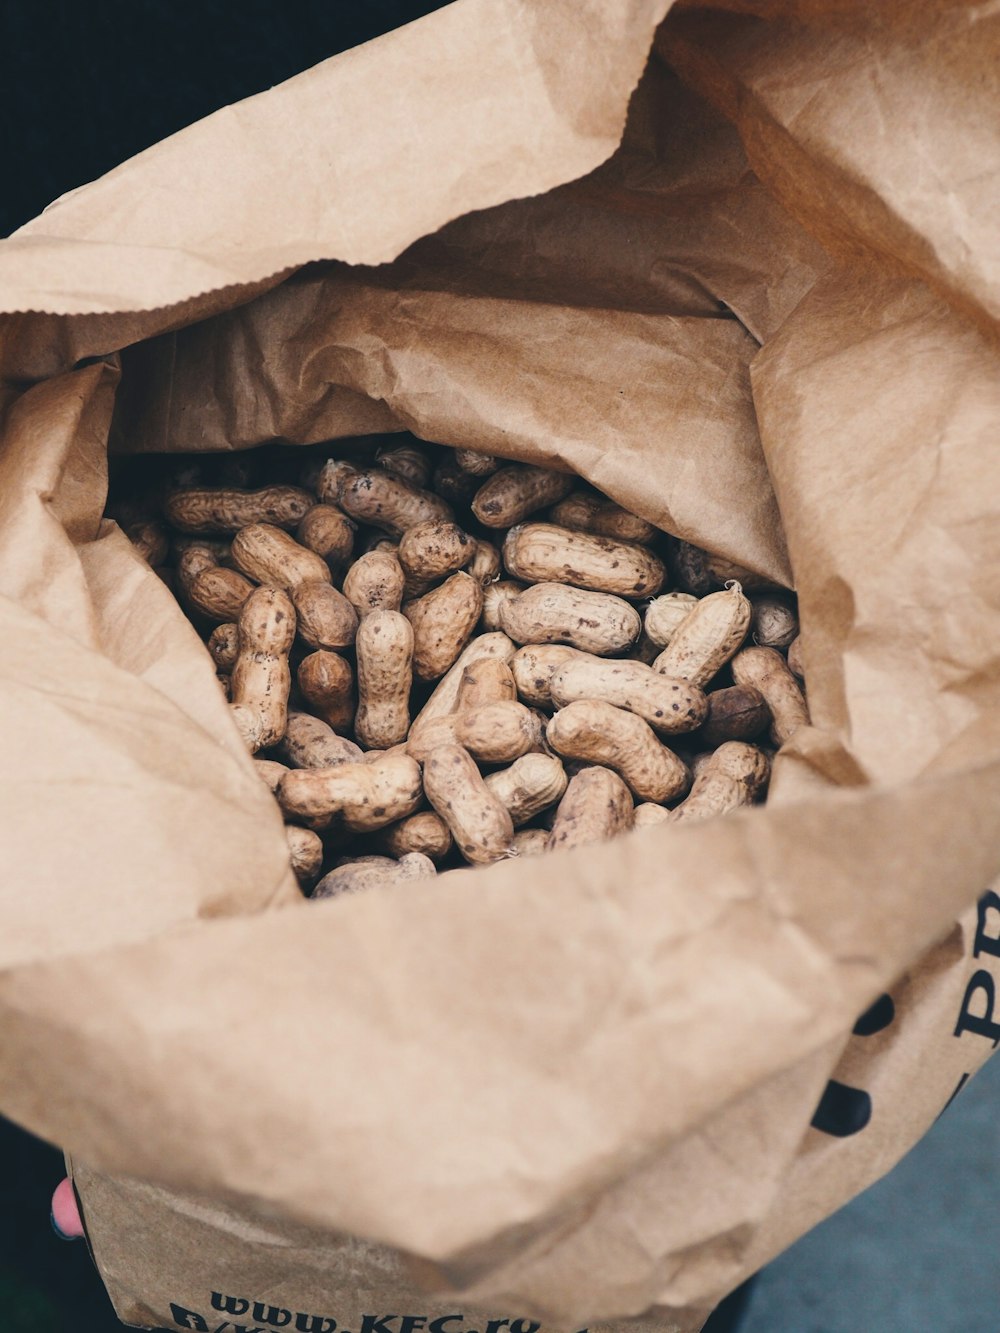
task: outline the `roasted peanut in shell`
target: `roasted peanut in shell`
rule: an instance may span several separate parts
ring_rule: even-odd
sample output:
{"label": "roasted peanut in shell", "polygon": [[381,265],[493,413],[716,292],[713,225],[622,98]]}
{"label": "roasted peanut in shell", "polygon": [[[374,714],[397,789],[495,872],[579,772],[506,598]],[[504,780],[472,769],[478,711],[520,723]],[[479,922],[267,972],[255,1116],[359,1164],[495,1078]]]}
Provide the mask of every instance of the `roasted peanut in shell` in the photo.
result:
{"label": "roasted peanut in shell", "polygon": [[734,657],[732,664],[733,679],[738,684],[752,687],[758,690],[766,701],[772,717],[770,736],[776,748],[784,745],[800,727],[809,725],[809,713],[803,692],[781,653],[772,648],[747,647]]}
{"label": "roasted peanut in shell", "polygon": [[513,823],[508,811],[487,787],[475,762],[467,750],[456,744],[447,744],[433,750],[424,764],[424,786],[427,798],[450,829],[457,848],[470,864],[488,864],[507,856],[513,841]]}
{"label": "roasted peanut in shell", "polygon": [[673,680],[636,661],[593,658],[575,659],[558,668],[551,677],[550,690],[553,701],[559,708],[577,701],[600,700],[639,716],[657,732],[666,735],[690,732],[701,725],[708,713],[708,700],[700,687],[688,681]]}
{"label": "roasted peanut in shell", "polygon": [[621,654],[638,639],[641,628],[640,614],[629,603],[611,594],[581,590],[558,583],[538,583],[500,605],[498,615],[502,630],[519,644],[563,643],[598,656]]}
{"label": "roasted peanut in shell", "polygon": [[636,600],[655,595],[662,586],[666,572],[662,561],[645,547],[545,523],[525,523],[511,528],[504,542],[503,555],[507,570],[518,580],[528,583],[561,583],[589,591],[610,593],[622,598]]}
{"label": "roasted peanut in shell", "polygon": [[589,766],[570,778],[547,840],[547,849],[551,851],[562,850],[612,839],[630,829],[633,822],[633,799],[628,787],[617,772],[602,766]]}
{"label": "roasted peanut in shell", "polygon": [[175,490],[166,500],[164,510],[167,520],[181,532],[200,533],[235,533],[250,524],[266,523],[285,528],[295,527],[317,500],[310,492],[300,488],[283,485],[274,485],[255,490],[192,488]]}
{"label": "roasted peanut in shell", "polygon": [[477,581],[463,572],[458,572],[423,596],[404,605],[403,613],[412,625],[414,642],[413,661],[414,674],[423,681],[437,680],[451,668],[470,639],[480,618],[483,601],[483,589]]}
{"label": "roasted peanut in shell", "polygon": [[676,798],[686,791],[690,783],[690,773],[681,759],[659,741],[649,725],[636,715],[596,699],[572,703],[555,714],[548,724],[547,738],[551,748],[564,757],[610,768],[617,772],[640,800],[662,803]]}
{"label": "roasted peanut in shell", "polygon": [[284,735],[291,682],[288,656],[295,634],[295,614],[290,598],[280,589],[261,587],[252,592],[242,609],[238,623],[239,647],[231,678],[231,713],[251,754],[274,744]]}
{"label": "roasted peanut in shell", "polygon": [[365,617],[360,624],[356,638],[358,701],[354,730],[362,744],[374,748],[387,748],[404,742],[410,729],[409,698],[413,672],[414,636],[410,622],[399,612],[378,610]]}
{"label": "roasted peanut in shell", "polygon": [[509,528],[521,522],[530,515],[564,498],[573,487],[572,475],[527,465],[515,464],[501,469],[488,478],[475,494],[471,507],[476,518],[487,528]]}
{"label": "roasted peanut in shell", "polygon": [[345,764],[326,769],[294,769],[284,775],[278,787],[278,801],[287,815],[319,829],[335,824],[348,832],[359,833],[375,831],[415,813],[423,797],[420,769],[414,759],[402,754],[391,754],[371,763]]}

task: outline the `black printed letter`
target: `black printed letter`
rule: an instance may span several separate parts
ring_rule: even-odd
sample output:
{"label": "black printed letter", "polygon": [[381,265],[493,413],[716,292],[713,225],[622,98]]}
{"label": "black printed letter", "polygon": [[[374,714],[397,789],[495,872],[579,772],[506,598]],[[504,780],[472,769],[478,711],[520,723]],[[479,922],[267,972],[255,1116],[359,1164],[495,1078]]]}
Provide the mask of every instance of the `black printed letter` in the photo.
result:
{"label": "black printed letter", "polygon": [[[464,1315],[460,1314],[452,1314],[452,1315],[437,1317],[428,1324],[429,1333],[448,1333],[447,1325],[453,1322],[464,1323]],[[507,1321],[499,1321],[502,1323]]]}
{"label": "black printed letter", "polygon": [[288,1310],[270,1306],[266,1307],[260,1302],[254,1302],[252,1316],[254,1320],[264,1322],[276,1327],[283,1327],[290,1323],[292,1318],[292,1313]]}
{"label": "black printed letter", "polygon": [[362,1318],[362,1324],[361,1333],[396,1333],[390,1326],[390,1321],[396,1319],[398,1315],[392,1314],[379,1317],[374,1315],[364,1314]]}
{"label": "black printed letter", "polygon": [[1000,936],[987,934],[988,915],[991,908],[1000,914],[1000,895],[992,891],[988,891],[980,899],[977,906],[977,927],[973,951],[973,956],[978,958],[982,952],[1000,957]]}
{"label": "black printed letter", "polygon": [[[991,974],[983,969],[974,973],[966,989],[954,1035],[959,1037],[965,1030],[992,1040],[994,1047],[1000,1042],[1000,1025],[992,1020],[996,999],[995,985]],[[985,999],[983,1016],[973,1013],[971,1007],[973,999],[980,991]]]}
{"label": "black printed letter", "polygon": [[237,1315],[244,1315],[249,1310],[249,1301],[242,1298],[235,1298],[224,1296],[219,1293],[213,1292],[211,1298],[212,1308],[221,1312]]}
{"label": "black printed letter", "polygon": [[208,1325],[201,1315],[170,1303],[171,1316],[179,1327],[197,1330],[201,1333],[208,1333]]}

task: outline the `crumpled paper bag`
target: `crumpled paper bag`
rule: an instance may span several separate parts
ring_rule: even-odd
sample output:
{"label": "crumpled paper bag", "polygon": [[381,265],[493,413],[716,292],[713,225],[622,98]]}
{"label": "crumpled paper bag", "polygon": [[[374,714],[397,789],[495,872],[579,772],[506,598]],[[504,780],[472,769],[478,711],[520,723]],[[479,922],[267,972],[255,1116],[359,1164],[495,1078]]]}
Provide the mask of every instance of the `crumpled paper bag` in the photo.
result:
{"label": "crumpled paper bag", "polygon": [[[459,3],[199,124],[55,205],[0,248],[11,313],[3,319],[0,565],[7,793],[0,1066],[2,1110],[72,1152],[94,1252],[124,1318],[196,1328],[219,1308],[279,1327],[328,1309],[357,1333],[376,1298],[423,1289],[408,1308],[496,1312],[567,1327],[636,1316],[660,1329],[695,1330],[725,1290],[895,1162],[993,1048],[1000,867],[998,661],[995,279],[982,238],[998,194],[993,120],[977,118],[978,173],[962,150],[976,70],[991,87],[994,22],[976,7],[763,6],[747,15],[681,9],[667,18],[618,138],[665,4]],[[663,526],[798,590],[813,723],[779,759],[771,803],[712,825],[653,829],[529,867],[461,871],[403,894],[303,905],[290,879],[275,807],[249,768],[196,636],[103,510],[107,452],[246,448],[277,437],[291,444],[398,429],[571,468]],[[925,50],[947,54],[929,77]]]}

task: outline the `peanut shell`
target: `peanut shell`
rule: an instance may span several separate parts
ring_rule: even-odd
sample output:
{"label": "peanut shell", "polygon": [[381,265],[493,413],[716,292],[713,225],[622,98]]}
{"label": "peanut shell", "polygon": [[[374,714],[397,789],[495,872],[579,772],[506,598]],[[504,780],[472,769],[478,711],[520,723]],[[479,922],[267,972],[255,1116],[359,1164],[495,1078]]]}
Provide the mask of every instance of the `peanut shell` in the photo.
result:
{"label": "peanut shell", "polygon": [[608,840],[630,830],[633,822],[633,800],[628,787],[617,773],[606,767],[591,766],[570,778],[547,840],[547,850],[556,851]]}
{"label": "peanut shell", "polygon": [[503,555],[507,570],[518,580],[528,583],[565,583],[579,589],[609,593],[628,599],[636,600],[656,595],[667,575],[662,561],[644,547],[547,523],[525,523],[511,528],[504,542]]}
{"label": "peanut shell", "polygon": [[581,590],[558,583],[538,583],[502,604],[498,612],[501,628],[516,642],[522,644],[564,643],[599,656],[621,654],[638,639],[641,628],[640,614],[629,603],[611,594]]}
{"label": "peanut shell", "polygon": [[495,472],[477,491],[471,505],[474,516],[485,526],[491,528],[509,528],[519,523],[533,513],[564,498],[572,488],[574,479],[571,475],[522,464],[514,464]]}
{"label": "peanut shell", "polygon": [[458,744],[447,744],[434,749],[424,764],[424,788],[428,800],[450,829],[456,845],[463,857],[472,864],[487,864],[503,858],[511,847],[514,831],[510,813],[488,789],[471,755]]}
{"label": "peanut shell", "polygon": [[555,714],[548,724],[547,739],[553,749],[565,757],[607,767],[617,771],[639,799],[659,803],[678,798],[690,784],[690,773],[681,759],[658,741],[651,728],[639,717],[600,701],[590,700],[572,703]]}
{"label": "peanut shell", "polygon": [[438,679],[453,665],[474,632],[482,611],[483,591],[479,583],[464,572],[458,572],[424,596],[404,605],[403,613],[413,626],[413,671],[419,679],[429,681]]}

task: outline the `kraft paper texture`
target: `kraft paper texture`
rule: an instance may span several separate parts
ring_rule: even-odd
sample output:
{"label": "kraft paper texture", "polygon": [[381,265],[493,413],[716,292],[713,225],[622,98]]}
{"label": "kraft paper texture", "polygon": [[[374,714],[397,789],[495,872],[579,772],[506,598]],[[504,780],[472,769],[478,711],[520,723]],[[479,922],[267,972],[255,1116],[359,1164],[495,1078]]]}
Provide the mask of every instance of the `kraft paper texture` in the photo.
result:
{"label": "kraft paper texture", "polygon": [[[153,1328],[286,1327],[333,1333],[501,1333],[626,1329],[694,1333],[727,1290],[897,1162],[995,1048],[1000,1022],[1000,494],[997,217],[1000,212],[1000,22],[988,6],[761,1],[708,9],[656,0],[462,0],[202,122],[58,202],[0,247],[0,713],[3,727],[0,1109],[71,1154],[94,1255],[123,1319]],[[239,449],[401,432],[573,470],[660,526],[798,591],[812,723],[778,758],[770,803],[709,825],[664,826],[544,861],[451,873],[400,893],[305,904],[291,878],[277,808],[249,765],[197,634],[104,510],[109,455]]]}

